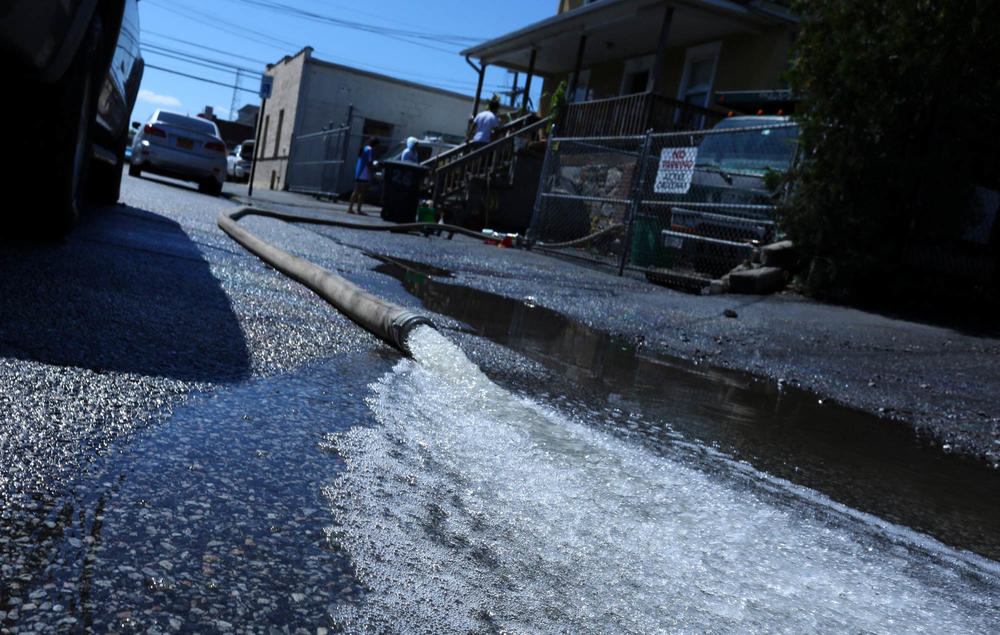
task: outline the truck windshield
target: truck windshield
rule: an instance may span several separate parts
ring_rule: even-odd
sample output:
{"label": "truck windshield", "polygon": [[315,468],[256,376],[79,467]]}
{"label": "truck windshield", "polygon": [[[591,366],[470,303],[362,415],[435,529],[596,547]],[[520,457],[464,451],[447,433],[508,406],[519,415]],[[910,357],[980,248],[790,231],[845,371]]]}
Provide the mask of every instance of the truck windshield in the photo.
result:
{"label": "truck windshield", "polygon": [[697,164],[703,167],[712,167],[730,172],[757,174],[762,174],[768,170],[785,171],[791,166],[796,150],[798,135],[798,126],[778,122],[774,127],[769,127],[765,121],[741,120],[727,119],[715,126],[714,130],[725,130],[725,132],[707,135],[698,147]]}

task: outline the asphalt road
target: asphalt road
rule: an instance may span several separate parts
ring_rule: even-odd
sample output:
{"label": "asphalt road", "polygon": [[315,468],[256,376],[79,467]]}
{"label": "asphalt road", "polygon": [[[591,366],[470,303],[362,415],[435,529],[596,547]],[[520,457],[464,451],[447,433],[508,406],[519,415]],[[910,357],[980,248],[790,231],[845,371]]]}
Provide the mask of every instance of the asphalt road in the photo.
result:
{"label": "asphalt road", "polygon": [[[77,471],[78,463],[161,416],[185,395],[293,368],[340,351],[384,346],[299,285],[276,274],[217,229],[216,214],[241,203],[246,186],[226,184],[230,200],[198,194],[192,185],[166,179],[125,177],[121,204],[88,216],[76,232],[59,244],[3,243],[0,255],[5,274],[0,282],[0,406],[6,425],[0,440],[0,451],[9,459],[0,466],[0,496],[5,502],[24,492],[42,490]],[[794,295],[697,297],[653,286],[641,279],[616,277],[532,252],[502,250],[473,241],[342,230],[252,218],[241,221],[270,240],[352,279],[389,300],[409,307],[416,302],[396,281],[372,271],[377,262],[365,254],[382,254],[449,270],[459,284],[552,309],[597,330],[625,338],[641,353],[672,356],[719,367],[744,370],[899,422],[930,443],[992,465],[1000,463],[1000,346],[996,336],[812,303]],[[341,206],[318,203],[309,197],[258,191],[256,204],[351,221]]]}
{"label": "asphalt road", "polygon": [[[313,229],[339,243],[375,253],[384,253],[451,272],[464,286],[549,308],[576,322],[629,341],[640,353],[747,372],[780,385],[804,388],[819,398],[877,415],[906,428],[923,443],[997,469],[1000,464],[1000,329],[993,315],[954,315],[946,322],[933,322],[910,316],[871,312],[814,302],[790,292],[765,297],[740,295],[696,296],[652,285],[634,276],[617,277],[607,270],[596,271],[537,253],[406,236]],[[343,205],[318,202],[308,196],[257,190],[253,203],[274,208],[348,220]],[[229,187],[233,199],[249,203],[245,187]]]}
{"label": "asphalt road", "polygon": [[[59,560],[59,536],[66,529],[70,546],[82,539],[65,527],[80,508],[81,524],[100,534],[102,499],[73,507],[73,496],[92,496],[94,471],[118,452],[153,453],[157,458],[132,464],[131,490],[117,495],[143,510],[163,471],[174,470],[177,482],[199,465],[198,452],[226,453],[228,439],[213,439],[217,428],[188,403],[213,395],[227,395],[214,407],[240,414],[236,421],[303,415],[331,398],[323,385],[338,385],[336,410],[355,422],[367,416],[353,392],[392,366],[400,355],[300,286],[251,256],[216,227],[217,213],[245,203],[245,185],[226,185],[227,198],[200,195],[192,185],[157,177],[124,178],[121,205],[95,210],[67,240],[53,244],[0,241],[0,511],[0,620],[16,623],[23,590],[42,584]],[[574,356],[574,368],[588,368],[590,350],[579,345],[581,330],[602,334],[641,357],[684,360],[697,366],[747,371],[764,382],[803,388],[817,397],[881,416],[940,452],[966,456],[986,474],[1000,462],[1000,340],[997,335],[813,303],[797,296],[692,296],[535,252],[497,248],[472,239],[370,232],[249,217],[239,221],[263,238],[344,276],[390,302],[426,311],[464,346],[477,342],[469,357],[513,384],[536,381],[537,371],[525,372],[480,338],[499,297],[519,306],[537,307],[578,326],[551,334],[553,355]],[[379,223],[377,219],[346,216],[345,206],[318,202],[308,196],[258,191],[254,204],[349,222]],[[129,449],[131,442],[182,412],[190,437],[179,441],[165,431],[157,441]],[[245,449],[251,456],[276,456],[289,449],[266,430]],[[265,408],[266,394],[292,394],[295,407]],[[461,295],[424,284],[427,276],[470,290]],[[261,488],[292,477],[275,466]],[[386,275],[385,260],[396,260],[410,268]],[[291,609],[276,606],[270,618],[279,624]],[[172,450],[178,448],[177,465],[164,466]],[[62,579],[80,580],[79,572],[62,574]],[[203,483],[190,485],[194,501]],[[94,621],[89,626],[126,627]],[[285,466],[301,460],[292,452]],[[160,583],[146,581],[146,594]],[[86,567],[86,555],[71,564]]]}

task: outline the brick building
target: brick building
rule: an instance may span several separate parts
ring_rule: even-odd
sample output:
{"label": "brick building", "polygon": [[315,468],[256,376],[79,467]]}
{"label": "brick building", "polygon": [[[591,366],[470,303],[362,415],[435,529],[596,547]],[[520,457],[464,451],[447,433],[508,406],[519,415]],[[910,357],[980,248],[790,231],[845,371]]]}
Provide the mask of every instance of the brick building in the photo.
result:
{"label": "brick building", "polygon": [[266,73],[274,78],[271,98],[267,100],[262,121],[261,140],[256,153],[257,164],[254,188],[288,189],[289,164],[295,160],[295,138],[349,123],[350,138],[343,154],[349,158],[342,182],[351,181],[350,169],[364,139],[373,136],[381,137],[384,148],[408,136],[441,135],[463,137],[473,108],[473,97],[311,58],[312,47],[306,47],[296,54],[268,66]]}

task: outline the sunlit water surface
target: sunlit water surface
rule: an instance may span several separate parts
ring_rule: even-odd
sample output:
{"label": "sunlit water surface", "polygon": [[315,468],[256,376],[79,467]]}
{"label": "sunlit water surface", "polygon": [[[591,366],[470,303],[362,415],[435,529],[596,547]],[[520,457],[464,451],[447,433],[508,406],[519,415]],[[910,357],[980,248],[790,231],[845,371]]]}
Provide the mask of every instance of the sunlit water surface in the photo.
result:
{"label": "sunlit water surface", "polygon": [[872,632],[988,632],[1000,622],[1000,570],[993,561],[953,550],[916,533],[852,511],[810,491],[767,476],[719,454],[679,439],[666,453],[656,454],[565,413],[514,395],[492,383],[458,348],[430,328],[421,327],[410,337],[413,359],[405,359],[372,386],[369,403],[379,423],[328,436],[326,443],[345,460],[345,469],[326,490],[336,517],[329,536],[348,551],[365,594],[360,603],[341,605],[335,621],[349,629],[522,632],[703,631]]}

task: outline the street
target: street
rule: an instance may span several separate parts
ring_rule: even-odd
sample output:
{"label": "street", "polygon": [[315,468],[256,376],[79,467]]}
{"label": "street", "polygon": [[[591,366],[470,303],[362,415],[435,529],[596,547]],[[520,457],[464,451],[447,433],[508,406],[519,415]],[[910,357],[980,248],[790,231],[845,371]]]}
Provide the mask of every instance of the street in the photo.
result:
{"label": "street", "polygon": [[[946,461],[900,426],[798,390],[818,363],[817,341],[842,341],[833,324],[860,323],[871,338],[898,346],[980,347],[983,356],[955,355],[967,369],[992,363],[995,341],[836,310],[832,318],[814,305],[681,294],[531,252],[497,248],[469,238],[388,234],[246,217],[241,225],[397,304],[427,313],[452,344],[422,340],[412,361],[241,248],[216,227],[217,214],[240,205],[174,180],[124,177],[121,205],[96,210],[61,244],[4,243],[0,337],[0,627],[21,630],[169,631],[398,630],[437,623],[446,631],[502,629],[599,631],[744,624],[751,617],[796,627],[854,628],[892,615],[904,625],[924,624],[929,609],[941,630],[976,630],[996,618],[998,512],[988,502],[1000,494],[996,471]],[[800,354],[759,324],[777,313],[814,324]],[[295,204],[301,213],[355,221],[309,198],[261,194],[261,204]],[[831,361],[822,383],[887,363],[873,355],[860,364]],[[871,586],[884,594],[880,603],[854,591],[843,596],[846,612],[823,603],[837,591]],[[741,373],[783,367],[784,387]],[[952,410],[993,399],[971,387]],[[748,597],[769,607],[769,614],[735,608]],[[571,607],[560,594],[565,585],[587,601]],[[699,605],[701,587],[717,589],[722,599]],[[637,574],[618,589],[623,561]],[[972,433],[989,448],[993,427]],[[786,594],[769,581],[778,574],[794,593]],[[246,186],[226,184],[229,197],[242,197]],[[661,584],[677,590],[660,603]],[[737,307],[739,318],[725,317],[722,307]],[[904,377],[910,361],[892,359]],[[887,405],[910,404],[902,393]]]}

